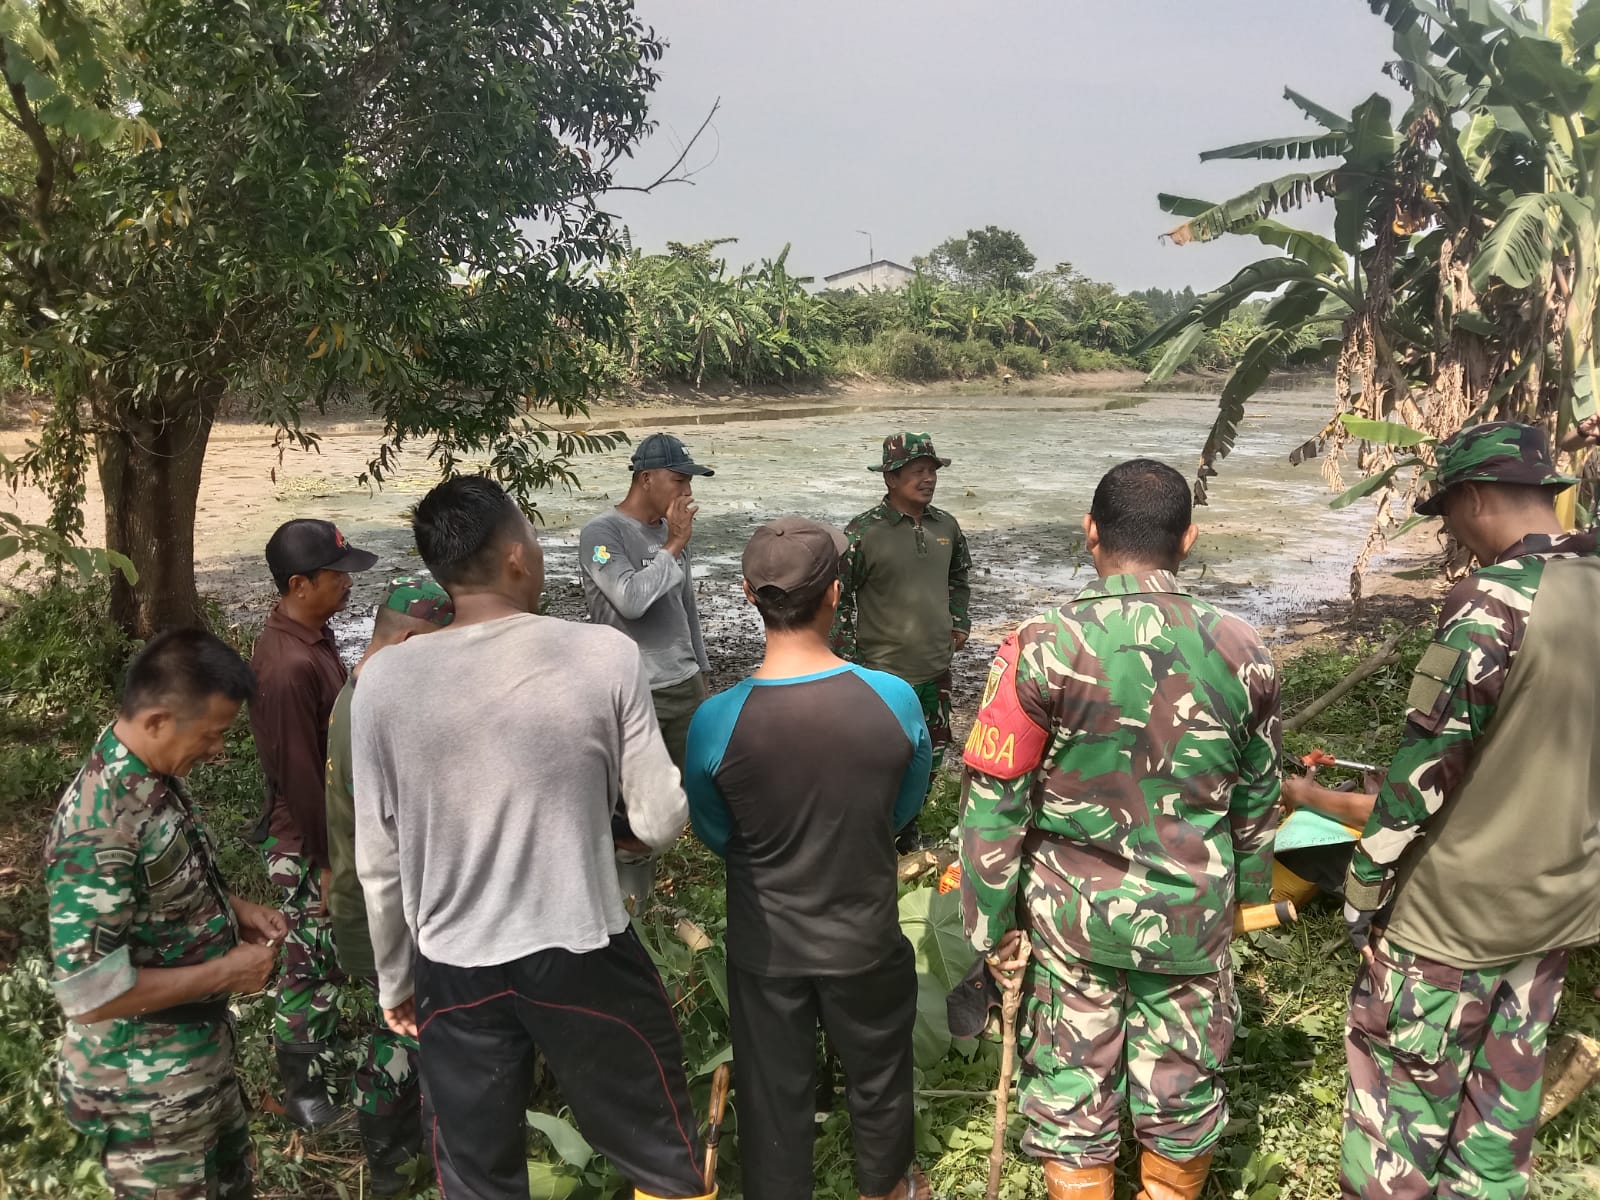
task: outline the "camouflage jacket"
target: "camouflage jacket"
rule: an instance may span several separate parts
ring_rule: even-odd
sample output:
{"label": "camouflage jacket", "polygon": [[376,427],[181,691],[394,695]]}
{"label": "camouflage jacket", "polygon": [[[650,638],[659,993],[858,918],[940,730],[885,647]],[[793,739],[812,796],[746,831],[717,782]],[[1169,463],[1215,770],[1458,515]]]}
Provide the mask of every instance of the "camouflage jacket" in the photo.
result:
{"label": "camouflage jacket", "polygon": [[1265,902],[1271,887],[1271,849],[1280,791],[1279,685],[1272,659],[1249,624],[1186,594],[1169,571],[1102,578],[1069,603],[1026,622],[1000,647],[965,752],[967,769],[962,824],[962,894],[966,929],[974,947],[984,953],[1018,922],[1019,882],[1029,927],[1066,955],[1112,967],[1176,974],[1210,973],[1226,964],[1234,904]]}
{"label": "camouflage jacket", "polygon": [[154,773],[107,728],[60,801],[45,847],[45,867],[55,994],[69,1017],[95,1009],[134,987],[137,969],[190,966],[219,957],[238,944],[238,932],[228,895],[217,869],[214,846],[179,780]]}
{"label": "camouflage jacket", "polygon": [[914,684],[925,683],[950,668],[953,630],[970,631],[969,596],[970,555],[967,540],[954,517],[930,504],[920,522],[891,507],[886,500],[850,521],[846,528],[847,548],[841,563],[842,590],[831,640],[836,654],[871,669],[884,670]]}
{"label": "camouflage jacket", "polygon": [[1347,881],[1347,916],[1352,920],[1389,904],[1400,859],[1464,781],[1476,749],[1492,722],[1508,675],[1519,650],[1547,561],[1598,553],[1595,531],[1556,536],[1529,535],[1502,553],[1494,564],[1481,568],[1456,584],[1443,605],[1432,645],[1421,660],[1408,702],[1413,705],[1401,744],[1393,758],[1362,837],[1353,854]]}

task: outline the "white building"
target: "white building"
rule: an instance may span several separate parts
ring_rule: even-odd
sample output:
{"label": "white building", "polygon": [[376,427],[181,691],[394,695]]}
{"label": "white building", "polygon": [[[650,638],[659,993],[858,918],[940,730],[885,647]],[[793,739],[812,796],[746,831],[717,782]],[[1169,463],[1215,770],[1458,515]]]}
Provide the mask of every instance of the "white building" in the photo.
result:
{"label": "white building", "polygon": [[851,289],[865,292],[878,291],[896,291],[904,289],[916,275],[912,269],[889,260],[879,260],[827,276],[824,281],[826,289]]}

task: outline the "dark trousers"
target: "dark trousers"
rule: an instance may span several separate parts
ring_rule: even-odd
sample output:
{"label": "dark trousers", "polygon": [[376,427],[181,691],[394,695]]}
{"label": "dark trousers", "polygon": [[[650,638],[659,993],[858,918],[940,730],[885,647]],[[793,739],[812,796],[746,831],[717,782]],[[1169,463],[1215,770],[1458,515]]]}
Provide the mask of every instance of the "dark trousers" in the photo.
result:
{"label": "dark trousers", "polygon": [[896,953],[873,971],[845,977],[766,977],[728,966],[740,1156],[745,1200],[808,1200],[812,1195],[818,1021],[837,1052],[845,1076],[859,1191],[866,1195],[885,1195],[908,1173],[914,1154],[913,1043],[917,987],[912,946],[902,938]]}
{"label": "dark trousers", "polygon": [[434,1117],[423,1135],[435,1158],[443,1200],[527,1200],[526,1105],[533,1081],[535,1050],[543,1055],[586,1140],[638,1189],[659,1197],[693,1197],[703,1194],[697,1122],[683,1069],[680,1038],[660,977],[631,929],[613,936],[607,948],[580,954],[552,948],[502,965],[463,969],[416,958],[416,1014],[420,1030],[422,1083]]}

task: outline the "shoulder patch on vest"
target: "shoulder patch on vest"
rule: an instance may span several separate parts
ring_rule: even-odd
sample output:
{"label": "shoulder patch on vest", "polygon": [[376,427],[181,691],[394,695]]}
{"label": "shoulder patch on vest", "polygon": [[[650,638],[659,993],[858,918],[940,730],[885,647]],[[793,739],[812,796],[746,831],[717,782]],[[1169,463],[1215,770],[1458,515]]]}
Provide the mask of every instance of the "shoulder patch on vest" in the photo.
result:
{"label": "shoulder patch on vest", "polygon": [[1407,698],[1412,720],[1429,732],[1436,732],[1441,728],[1448,713],[1451,698],[1463,675],[1467,657],[1465,651],[1435,641],[1426,650],[1417,664]]}
{"label": "shoulder patch on vest", "polygon": [[1016,665],[1021,649],[1014,633],[1001,646],[992,664],[979,711],[964,747],[963,761],[973,770],[1003,780],[1017,779],[1031,772],[1041,764],[1050,731],[1040,727],[1023,710],[1016,689]]}

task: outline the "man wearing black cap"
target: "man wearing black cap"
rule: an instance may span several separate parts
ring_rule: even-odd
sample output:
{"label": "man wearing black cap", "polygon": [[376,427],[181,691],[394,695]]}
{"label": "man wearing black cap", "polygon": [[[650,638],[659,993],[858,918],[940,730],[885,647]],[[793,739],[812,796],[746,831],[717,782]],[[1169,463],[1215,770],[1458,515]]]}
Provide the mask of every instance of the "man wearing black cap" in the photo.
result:
{"label": "man wearing black cap", "polygon": [[728,986],[738,1090],[744,1195],[752,1200],[811,1197],[817,1026],[821,1022],[844,1067],[861,1195],[899,1200],[927,1195],[913,1152],[912,1039],[917,993],[913,950],[897,925],[895,831],[911,822],[923,803],[932,751],[919,700],[910,685],[892,675],[847,663],[832,653],[828,642],[841,588],[838,563],[847,543],[839,530],[790,516],[758,528],[743,553],[744,588],[767,630],[766,656],[754,675],[702,704],[690,727],[685,782],[694,830],[706,845],[727,860]]}
{"label": "man wearing black cap", "polygon": [[348,602],[353,573],[371,569],[377,556],[349,544],[332,522],[298,518],[282,524],[267,543],[266,557],[279,597],[255,645],[251,666],[258,680],[258,695],[250,710],[251,725],[265,780],[265,806],[257,832],[271,881],[283,890],[289,931],[277,993],[274,1034],[286,1115],[307,1129],[326,1125],[342,1115],[330,1100],[326,1081],[330,1041],[339,1023],[333,984],[340,978],[325,901],[329,863],[325,817],[325,770],[329,716],[347,675],[326,622]]}
{"label": "man wearing black cap", "polygon": [[[656,716],[673,763],[682,771],[688,724],[707,693],[708,661],[696,608],[689,548],[697,506],[692,497],[692,477],[714,475],[713,470],[695,462],[685,445],[673,435],[658,432],[642,439],[631,458],[632,482],[623,502],[587,523],[580,536],[579,557],[582,582],[591,622],[610,625],[627,634],[639,646],[648,674]],[[654,869],[621,820],[616,831],[624,892],[638,902],[650,895]]]}

